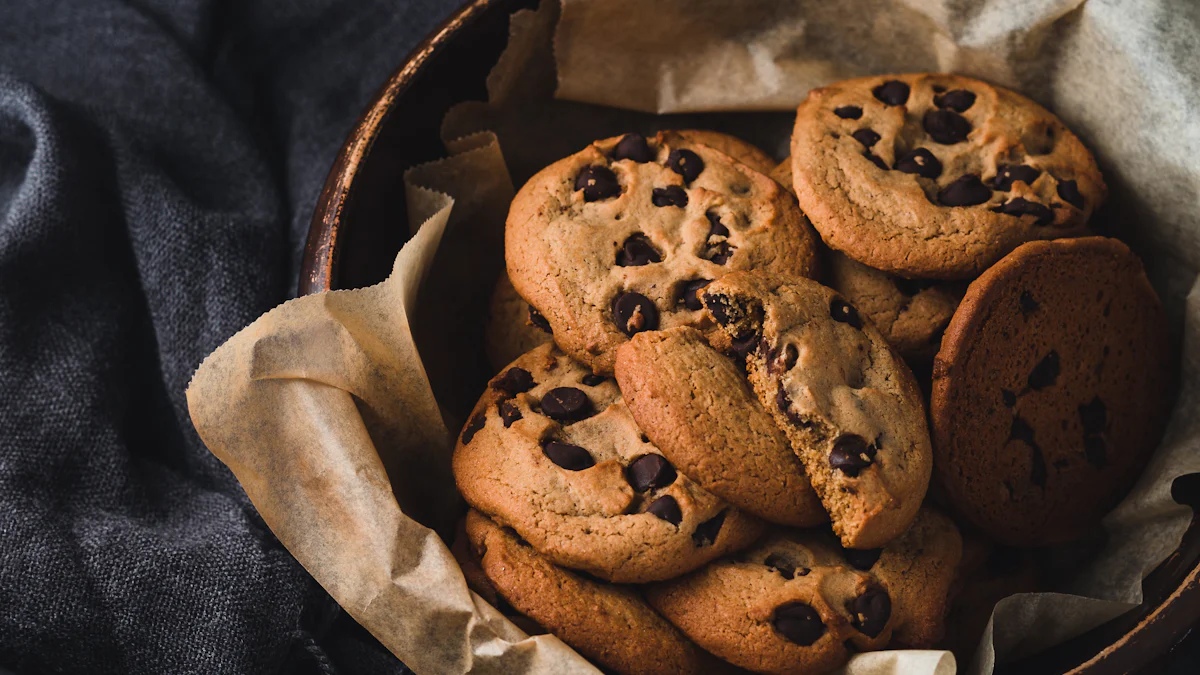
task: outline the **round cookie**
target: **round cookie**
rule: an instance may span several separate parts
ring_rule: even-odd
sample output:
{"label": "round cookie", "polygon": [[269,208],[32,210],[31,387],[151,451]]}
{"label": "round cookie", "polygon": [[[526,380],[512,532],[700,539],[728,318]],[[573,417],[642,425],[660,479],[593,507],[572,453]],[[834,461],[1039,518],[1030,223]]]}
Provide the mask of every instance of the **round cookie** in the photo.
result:
{"label": "round cookie", "polygon": [[691,147],[698,144],[707,146],[725,154],[760,173],[769,174],[777,165],[774,159],[758,147],[732,135],[709,130],[687,129],[664,131],[660,133],[660,139],[673,147]]}
{"label": "round cookie", "polygon": [[616,348],[637,332],[683,325],[699,325],[703,312],[689,300],[695,285],[735,270],[754,268],[808,277],[816,274],[816,237],[794,201],[775,181],[720,152],[700,143],[685,147],[669,142],[670,133],[649,140],[631,134],[597,143],[538,172],[516,195],[508,215],[505,240],[507,269],[515,290],[547,318],[559,347],[600,374],[612,374]]}
{"label": "round cookie", "polygon": [[938,350],[941,337],[966,289],[962,283],[909,279],[890,275],[885,272],[868,267],[833,250],[828,258],[829,285],[844,295],[863,317],[868,318],[893,348],[910,363],[925,363],[926,367]]}
{"label": "round cookie", "polygon": [[553,341],[549,325],[544,318],[517,294],[506,274],[502,274],[496,283],[491,299],[488,318],[485,325],[484,344],[485,352],[493,372],[497,372],[518,357],[536,347]]}
{"label": "round cookie", "polygon": [[791,450],[786,438],[750,389],[745,376],[732,361],[713,349],[698,331],[686,326],[637,334],[617,350],[616,377],[626,403],[639,427],[677,468],[706,489],[735,506],[771,522],[796,526],[814,526],[828,521],[828,517],[807,478],[803,465]]}
{"label": "round cookie", "polygon": [[978,80],[953,75],[928,73],[864,77],[812,90],[798,108],[791,149],[793,185],[800,205],[828,245],[871,267],[909,278],[971,279],[1023,242],[1084,234],[1087,220],[1106,197],[1106,187],[1090,151],[1053,114],[1023,96]]}
{"label": "round cookie", "polygon": [[1049,545],[1077,538],[1095,526],[1131,487],[1162,436],[1173,388],[1173,359],[1161,306],[1136,256],[1123,244],[1110,238],[1089,238],[1028,243],[1016,249],[971,284],[944,337],[935,361],[931,409],[937,476],[950,502],[969,520],[999,542],[1019,546]]}
{"label": "round cookie", "polygon": [[737,666],[760,673],[808,675],[824,674],[843,664],[853,650],[877,650],[886,647],[895,625],[893,603],[887,589],[869,574],[851,568],[830,539],[818,532],[780,529],[745,553],[715,562],[687,576],[645,588],[647,601],[701,647]]}
{"label": "round cookie", "polygon": [[748,546],[764,529],[762,522],[731,507],[675,470],[636,426],[613,379],[595,375],[550,344],[539,347],[519,358],[492,380],[461,433],[451,462],[459,491],[470,505],[512,528],[550,561],[622,584],[667,579],[689,571],[720,555]]}
{"label": "round cookie", "polygon": [[500,596],[592,661],[625,675],[657,675],[661,673],[726,673],[734,670],[702,650],[651,608],[633,589],[591,580],[551,564],[514,535],[475,510],[470,510],[466,520],[466,530],[482,571]]}
{"label": "round cookie", "polygon": [[836,292],[811,280],[752,272],[736,272],[706,286],[701,300],[723,331],[719,338],[745,355],[751,384],[764,407],[770,411],[804,464],[811,483],[831,518],[833,529],[847,548],[865,549],[879,547],[903,533],[915,516],[925,495],[931,472],[932,456],[922,397],[910,370],[869,322],[864,322],[852,305]]}

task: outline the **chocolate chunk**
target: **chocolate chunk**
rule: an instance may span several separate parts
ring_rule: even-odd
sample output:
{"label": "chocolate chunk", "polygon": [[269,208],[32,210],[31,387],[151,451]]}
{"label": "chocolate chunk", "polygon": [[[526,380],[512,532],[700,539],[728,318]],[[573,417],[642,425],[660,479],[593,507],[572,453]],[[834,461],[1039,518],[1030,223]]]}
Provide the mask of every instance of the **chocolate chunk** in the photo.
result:
{"label": "chocolate chunk", "polygon": [[965,141],[972,129],[970,122],[960,115],[954,112],[946,110],[931,110],[926,113],[923,119],[923,128],[936,143],[947,145],[952,145]]}
{"label": "chocolate chunk", "polygon": [[898,171],[911,174],[915,174],[930,179],[935,179],[942,174],[942,164],[927,148],[916,148],[903,155],[896,163],[894,168]]}
{"label": "chocolate chunk", "polygon": [[504,428],[509,428],[516,421],[524,418],[519,408],[512,399],[507,399],[500,402],[497,407],[499,415],[503,422]]}
{"label": "chocolate chunk", "polygon": [[[781,554],[775,553],[771,553],[764,561],[764,565],[774,570],[786,579],[790,580],[794,578],[796,574],[796,565]],[[807,570],[803,571],[806,575]]]}
{"label": "chocolate chunk", "polygon": [[680,292],[680,300],[688,310],[694,311],[698,311],[704,307],[699,296],[699,291],[712,282],[707,279],[693,279],[683,283]]}
{"label": "chocolate chunk", "polygon": [[1050,208],[1042,204],[1017,197],[992,209],[992,211],[1016,217],[1031,216],[1035,218],[1034,226],[1046,226],[1054,221],[1054,213]]}
{"label": "chocolate chunk", "polygon": [[707,259],[715,264],[722,265],[726,264],[731,257],[736,249],[726,241],[722,241],[711,247]]}
{"label": "chocolate chunk", "polygon": [[893,277],[892,280],[897,289],[903,294],[910,297],[914,296],[923,291],[936,285],[936,281],[923,279],[908,279],[901,277]]}
{"label": "chocolate chunk", "polygon": [[879,157],[869,151],[863,151],[862,156],[870,161],[882,170],[886,171],[890,169],[885,162]]}
{"label": "chocolate chunk", "polygon": [[877,637],[885,628],[890,617],[891,607],[890,598],[886,592],[877,588],[871,588],[853,600],[851,609],[852,619],[852,625],[860,632],[872,638]]}
{"label": "chocolate chunk", "polygon": [[1106,432],[1107,422],[1106,406],[1103,400],[1096,396],[1089,403],[1078,406],[1078,411],[1080,418],[1084,435],[1098,435]]}
{"label": "chocolate chunk", "polygon": [[530,372],[520,367],[513,367],[504,372],[502,375],[494,379],[491,384],[492,388],[503,393],[508,397],[512,397],[519,393],[525,392],[536,386],[534,380]]}
{"label": "chocolate chunk", "polygon": [[710,229],[708,235],[710,238],[714,236],[728,237],[730,233],[729,229],[721,223],[719,214],[710,210],[705,214],[710,224]]}
{"label": "chocolate chunk", "polygon": [[761,334],[757,332],[750,332],[733,337],[731,341],[731,350],[738,358],[743,358],[757,348],[761,339]]}
{"label": "chocolate chunk", "polygon": [[660,497],[649,505],[647,512],[665,521],[677,526],[682,520],[682,513],[676,499],[668,495]]}
{"label": "chocolate chunk", "polygon": [[800,428],[807,428],[811,427],[811,423],[803,419],[800,414],[791,410],[791,402],[790,397],[783,384],[779,383],[776,395],[776,404],[779,410],[785,414],[791,424]]}
{"label": "chocolate chunk", "polygon": [[780,606],[776,609],[772,624],[775,630],[791,642],[804,646],[812,645],[825,633],[826,627],[817,611],[807,604],[799,601],[793,601]]}
{"label": "chocolate chunk", "polygon": [[638,492],[644,492],[650,489],[655,489],[668,486],[674,482],[677,476],[676,470],[663,456],[656,454],[647,454],[638,458],[628,465],[626,472],[627,482]]}
{"label": "chocolate chunk", "polygon": [[792,369],[798,361],[798,348],[793,344],[790,343],[784,346],[781,372],[785,372]]}
{"label": "chocolate chunk", "polygon": [[704,168],[703,160],[693,151],[685,149],[674,149],[670,151],[667,161],[667,166],[673,171],[683,177],[684,181],[689,183],[694,180],[700,175]]}
{"label": "chocolate chunk", "polygon": [[607,380],[607,377],[595,374],[587,374],[581,379],[581,383],[587,386],[597,386]]}
{"label": "chocolate chunk", "polygon": [[622,137],[614,149],[612,156],[614,160],[630,159],[638,163],[643,163],[653,161],[655,157],[644,136],[638,133],[629,133]]}
{"label": "chocolate chunk", "polygon": [[726,516],[727,511],[723,510],[712,518],[698,525],[692,536],[693,542],[697,547],[701,547],[715,543],[720,531]]}
{"label": "chocolate chunk", "polygon": [[1076,180],[1059,181],[1057,188],[1057,193],[1061,198],[1077,208],[1082,210],[1085,206],[1085,200],[1078,188]]}
{"label": "chocolate chunk", "polygon": [[1035,390],[1039,390],[1054,385],[1060,372],[1060,363],[1059,356],[1055,350],[1050,350],[1034,368],[1028,377],[1027,382],[1030,389]]}
{"label": "chocolate chunk", "polygon": [[617,327],[628,336],[647,330],[656,330],[659,324],[659,315],[654,303],[645,296],[635,292],[624,292],[615,298],[612,305],[612,311]]}
{"label": "chocolate chunk", "polygon": [[722,296],[716,296],[706,293],[701,297],[704,303],[718,324],[724,326],[729,324],[734,319],[729,311],[731,308],[728,297]]}
{"label": "chocolate chunk", "polygon": [[582,390],[572,387],[557,387],[546,393],[541,400],[541,408],[542,412],[556,421],[565,422],[579,421],[588,417],[594,413],[593,405],[589,398]]}
{"label": "chocolate chunk", "polygon": [[1021,441],[1030,446],[1036,445],[1033,429],[1022,417],[1014,417],[1010,429],[1010,435],[1009,440],[1016,440]]}
{"label": "chocolate chunk", "polygon": [[486,420],[484,413],[478,413],[470,418],[467,424],[464,428],[461,435],[461,442],[465,445],[469,444],[473,438],[475,434],[483,428]]}
{"label": "chocolate chunk", "polygon": [[966,111],[972,106],[976,99],[976,95],[972,92],[960,89],[951,91],[939,96],[935,96],[934,101],[935,105],[940,108],[946,108],[961,113]]}
{"label": "chocolate chunk", "polygon": [[869,570],[874,566],[881,556],[883,548],[869,549],[847,549],[843,548],[843,554],[849,564],[856,569],[863,571]]}
{"label": "chocolate chunk", "polygon": [[840,297],[836,297],[831,301],[830,310],[831,317],[838,322],[846,323],[857,329],[862,329],[862,322],[855,308],[846,301]]}
{"label": "chocolate chunk", "polygon": [[[726,241],[719,241],[710,245],[705,254],[706,258],[717,264],[722,265],[727,262],[736,248],[731,245]],[[710,223],[709,240],[713,237],[728,237],[730,233],[728,228],[720,222],[720,215],[711,210],[705,213]]]}
{"label": "chocolate chunk", "polygon": [[672,185],[661,188],[654,188],[652,191],[652,204],[657,207],[665,207],[669,206],[684,207],[688,204],[688,197],[686,191],[680,186]]}
{"label": "chocolate chunk", "polygon": [[1041,172],[1035,168],[1023,165],[999,165],[995,176],[992,180],[993,189],[1001,191],[1010,191],[1014,183],[1019,181],[1031,186]]}
{"label": "chocolate chunk", "polygon": [[895,80],[890,80],[878,86],[873,89],[873,95],[879,100],[889,106],[896,106],[905,104],[910,94],[910,87],[906,83]]}
{"label": "chocolate chunk", "polygon": [[592,202],[607,199],[619,195],[622,190],[615,174],[606,167],[594,165],[583,168],[577,177],[574,186],[576,190],[582,190],[585,202]]}
{"label": "chocolate chunk", "polygon": [[971,174],[965,174],[949,184],[938,193],[938,202],[943,205],[953,207],[978,205],[986,202],[992,197],[992,191],[983,184],[977,175]]}
{"label": "chocolate chunk", "polygon": [[866,148],[869,148],[879,141],[881,137],[878,133],[868,128],[855,130],[851,135],[856,140]]}
{"label": "chocolate chunk", "polygon": [[1027,316],[1034,311],[1037,310],[1040,304],[1032,295],[1029,291],[1023,291],[1018,299],[1020,310],[1023,316]]}
{"label": "chocolate chunk", "polygon": [[862,108],[858,106],[849,105],[845,106],[840,106],[834,110],[834,114],[840,118],[845,119],[859,119],[862,115]]}
{"label": "chocolate chunk", "polygon": [[1085,456],[1088,462],[1099,469],[1103,469],[1106,465],[1107,443],[1103,436],[1095,435],[1090,435],[1084,437],[1084,446]]}
{"label": "chocolate chunk", "polygon": [[552,330],[548,321],[543,315],[530,305],[528,309],[528,315],[530,324],[549,334],[552,334]]}
{"label": "chocolate chunk", "polygon": [[836,439],[829,457],[831,467],[850,477],[857,477],[860,471],[870,466],[877,450],[861,436],[853,434],[845,434]]}
{"label": "chocolate chunk", "polygon": [[1001,392],[1003,401],[1005,406],[1010,408],[1015,406],[1017,401],[1016,393],[1006,389],[1002,389]]}
{"label": "chocolate chunk", "polygon": [[543,454],[561,468],[572,471],[579,471],[595,466],[595,461],[587,450],[579,446],[557,441],[549,441],[543,445]]}
{"label": "chocolate chunk", "polygon": [[617,266],[640,266],[661,262],[661,257],[647,236],[640,233],[635,233],[626,239],[617,255],[616,262]]}

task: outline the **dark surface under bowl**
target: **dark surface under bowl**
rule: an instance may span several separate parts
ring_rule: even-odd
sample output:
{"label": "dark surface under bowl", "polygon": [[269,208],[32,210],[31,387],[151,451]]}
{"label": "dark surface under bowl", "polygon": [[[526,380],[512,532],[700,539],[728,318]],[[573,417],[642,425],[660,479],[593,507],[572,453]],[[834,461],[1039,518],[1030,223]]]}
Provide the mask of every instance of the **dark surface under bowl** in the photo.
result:
{"label": "dark surface under bowl", "polygon": [[[486,99],[485,79],[507,42],[509,13],[536,6],[536,0],[478,0],[468,3],[425,40],[395,72],[360,119],[333,165],[314,214],[301,268],[300,294],[371,285],[384,279],[407,236],[404,190],[396,189],[406,168],[445,155],[438,131],[445,111],[456,102]],[[1091,631],[1032,658],[997,667],[997,673],[1073,673],[1095,675],[1137,672],[1162,672],[1171,649],[1185,637],[1200,617],[1200,529],[1194,519],[1179,548],[1144,581],[1145,602],[1139,607]],[[1173,491],[1178,501],[1194,506],[1200,503],[1200,475],[1177,479]]]}

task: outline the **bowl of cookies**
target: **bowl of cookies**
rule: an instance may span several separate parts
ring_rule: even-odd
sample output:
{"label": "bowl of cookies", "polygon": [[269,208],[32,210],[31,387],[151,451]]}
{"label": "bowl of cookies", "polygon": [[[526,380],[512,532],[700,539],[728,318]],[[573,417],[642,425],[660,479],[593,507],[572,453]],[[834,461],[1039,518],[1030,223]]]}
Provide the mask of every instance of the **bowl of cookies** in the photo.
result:
{"label": "bowl of cookies", "polygon": [[[1165,252],[1119,223],[1137,206],[1102,124],[1070,107],[1067,121],[1036,100],[1056,100],[1036,77],[1028,95],[983,76],[857,63],[813,71],[742,111],[706,84],[685,95],[658,83],[688,105],[663,112],[617,106],[626,84],[580,79],[579,60],[598,49],[588,36],[623,25],[590,2],[476,2],[462,8],[397,70],[348,139],[317,206],[303,263],[300,298],[266,315],[205,361],[188,393],[194,420],[209,447],[232,468],[281,540],[347,610],[417,672],[780,673],[1113,673],[1150,669],[1200,618],[1196,581],[1200,547],[1190,522],[1196,489],[1187,415],[1186,284]],[[313,429],[295,465],[270,448],[276,437],[223,430],[265,424]],[[327,388],[347,395],[338,405],[311,405]],[[763,37],[741,24],[743,39],[761,47]]]}

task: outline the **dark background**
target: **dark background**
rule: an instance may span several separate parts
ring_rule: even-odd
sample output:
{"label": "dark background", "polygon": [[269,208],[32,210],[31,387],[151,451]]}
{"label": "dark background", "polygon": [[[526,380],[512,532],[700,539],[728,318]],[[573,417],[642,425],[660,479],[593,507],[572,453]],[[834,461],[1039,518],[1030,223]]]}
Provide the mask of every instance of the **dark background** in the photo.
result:
{"label": "dark background", "polygon": [[[240,328],[295,293],[299,258],[316,198],[337,150],[371,96],[417,42],[456,7],[460,0],[209,0],[4,0],[0,7],[0,673],[402,673],[409,672],[332,602],[267,529],[228,470],[205,450],[189,421],[182,392],[201,359]],[[1200,673],[1192,645],[1171,672]]]}

